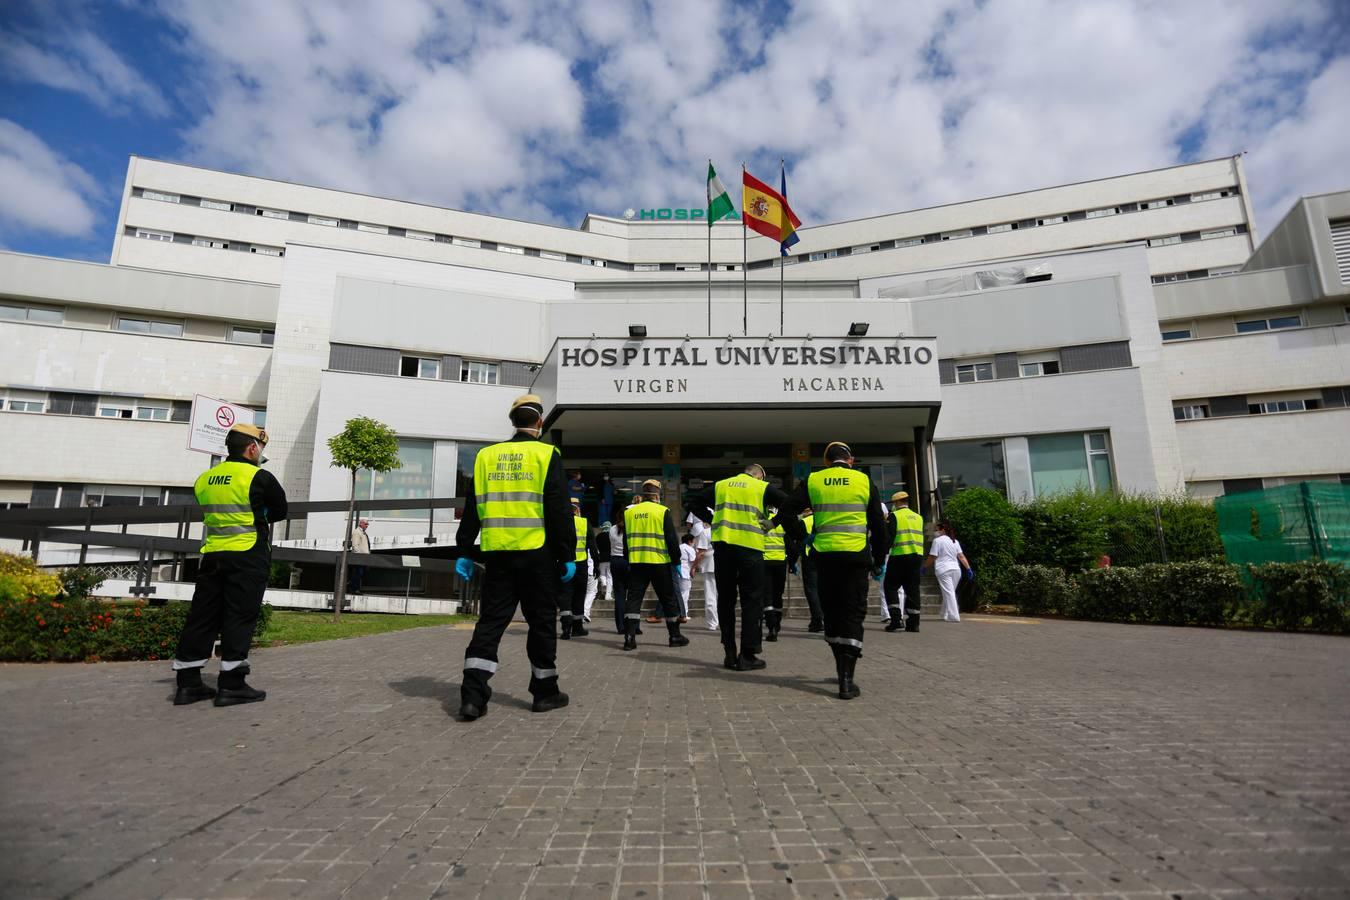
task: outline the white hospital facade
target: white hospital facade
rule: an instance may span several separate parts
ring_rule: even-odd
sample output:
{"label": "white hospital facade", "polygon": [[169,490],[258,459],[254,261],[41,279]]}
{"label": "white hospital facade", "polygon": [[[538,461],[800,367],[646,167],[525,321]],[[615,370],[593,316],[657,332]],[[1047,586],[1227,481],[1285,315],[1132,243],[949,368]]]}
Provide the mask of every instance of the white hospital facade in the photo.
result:
{"label": "white hospital facade", "polygon": [[[183,502],[208,458],[186,449],[188,408],[196,393],[265,411],[271,467],[294,498],[343,499],[347,478],[331,466],[324,441],[356,414],[389,423],[401,438],[404,469],[360,482],[364,500],[460,494],[476,448],[507,435],[504,410],[527,387],[545,394],[565,460],[591,482],[660,476],[673,496],[744,461],[758,461],[788,483],[808,469],[827,440],[847,440],[887,492],[903,485],[930,506],[963,485],[990,484],[1015,500],[1072,487],[1215,495],[1305,479],[1350,480],[1350,192],[1304,197],[1258,242],[1239,156],[804,229],[796,253],[781,269],[776,243],[752,236],[743,273],[740,223],[712,227],[711,305],[705,223],[590,215],[576,230],[132,157],[109,265],[0,252],[0,506],[62,507]],[[428,531],[425,518],[388,516],[375,530],[384,540]],[[338,517],[311,517],[307,539],[337,537]]]}

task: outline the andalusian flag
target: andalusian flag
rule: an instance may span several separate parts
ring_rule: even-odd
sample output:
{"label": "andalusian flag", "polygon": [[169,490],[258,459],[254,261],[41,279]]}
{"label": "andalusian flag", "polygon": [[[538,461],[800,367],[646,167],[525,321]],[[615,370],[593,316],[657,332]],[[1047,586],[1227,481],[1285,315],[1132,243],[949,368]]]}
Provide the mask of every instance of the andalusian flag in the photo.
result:
{"label": "andalusian flag", "polygon": [[725,187],[716,173],[710,160],[709,163],[707,181],[707,189],[708,211],[707,220],[709,225],[727,216],[734,215],[735,211],[728,193]]}
{"label": "andalusian flag", "polygon": [[743,221],[749,228],[780,243],[780,250],[785,256],[788,248],[797,242],[796,229],[801,223],[792,211],[784,196],[743,170]]}

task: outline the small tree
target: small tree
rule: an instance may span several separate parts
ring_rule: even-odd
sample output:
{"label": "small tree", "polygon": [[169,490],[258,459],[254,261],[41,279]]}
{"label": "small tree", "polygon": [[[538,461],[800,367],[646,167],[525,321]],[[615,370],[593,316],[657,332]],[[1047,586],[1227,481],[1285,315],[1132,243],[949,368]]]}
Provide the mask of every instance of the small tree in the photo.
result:
{"label": "small tree", "polygon": [[343,431],[329,438],[327,443],[332,457],[332,466],[350,470],[349,504],[334,593],[335,597],[334,620],[338,620],[345,597],[345,588],[355,505],[355,487],[358,469],[368,469],[379,473],[402,467],[398,455],[398,437],[392,428],[378,421],[365,417],[356,417],[347,421]]}

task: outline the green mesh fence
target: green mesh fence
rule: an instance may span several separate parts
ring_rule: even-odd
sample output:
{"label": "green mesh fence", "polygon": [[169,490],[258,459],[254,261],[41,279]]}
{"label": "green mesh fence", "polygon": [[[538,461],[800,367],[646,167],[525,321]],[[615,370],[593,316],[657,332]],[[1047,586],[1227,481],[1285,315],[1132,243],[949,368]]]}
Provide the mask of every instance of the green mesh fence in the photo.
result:
{"label": "green mesh fence", "polygon": [[1313,482],[1303,482],[1270,489],[1222,496],[1215,501],[1219,531],[1228,560],[1236,564],[1296,561],[1318,559],[1350,564],[1350,485]]}

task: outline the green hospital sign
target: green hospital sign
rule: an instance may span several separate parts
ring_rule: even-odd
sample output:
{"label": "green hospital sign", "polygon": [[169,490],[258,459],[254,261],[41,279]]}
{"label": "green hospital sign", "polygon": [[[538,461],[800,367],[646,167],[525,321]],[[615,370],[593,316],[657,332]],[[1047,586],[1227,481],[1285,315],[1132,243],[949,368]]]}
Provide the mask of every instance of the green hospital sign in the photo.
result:
{"label": "green hospital sign", "polygon": [[[625,211],[623,217],[628,220],[645,221],[706,221],[707,215],[707,208],[659,208],[637,209],[630,208]],[[723,217],[723,220],[739,220],[739,214],[734,211]]]}

